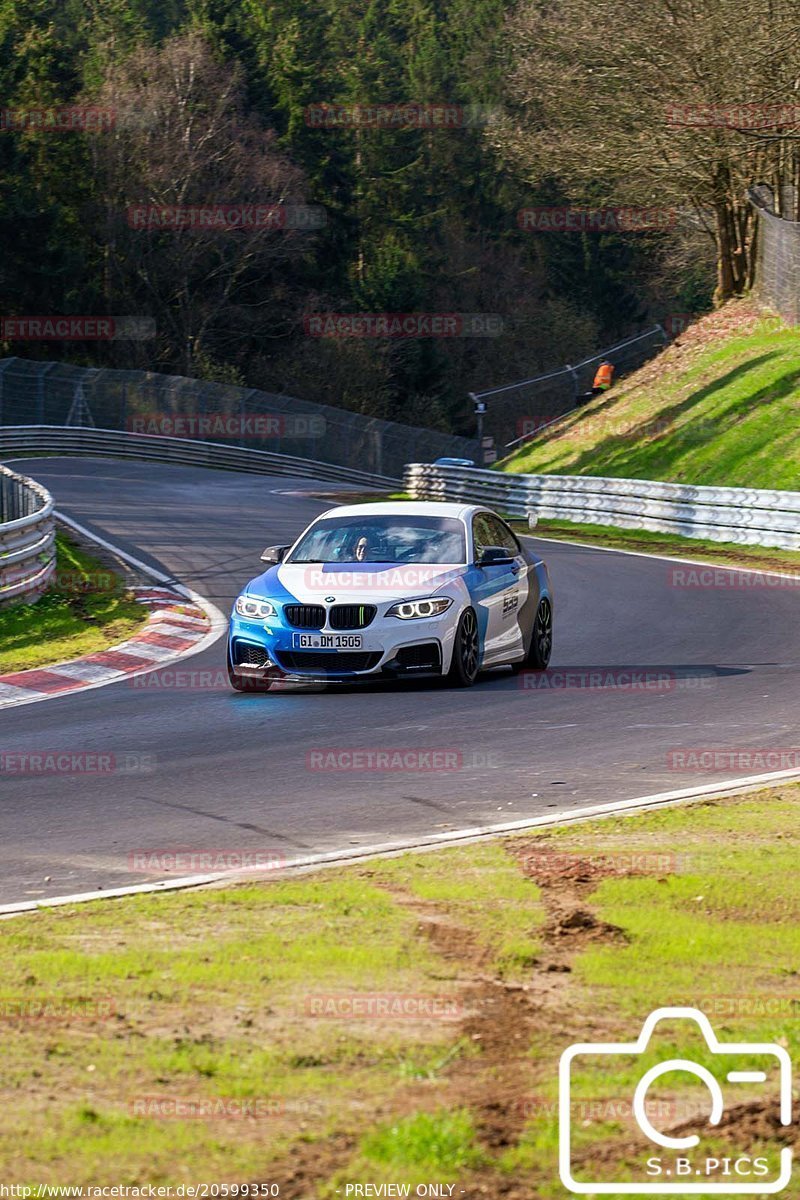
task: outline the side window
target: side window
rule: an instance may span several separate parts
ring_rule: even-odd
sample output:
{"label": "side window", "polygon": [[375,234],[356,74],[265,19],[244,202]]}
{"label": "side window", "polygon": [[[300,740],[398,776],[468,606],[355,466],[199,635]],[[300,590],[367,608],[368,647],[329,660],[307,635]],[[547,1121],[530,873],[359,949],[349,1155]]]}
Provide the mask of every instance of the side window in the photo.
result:
{"label": "side window", "polygon": [[483,552],[487,547],[496,544],[493,539],[494,535],[489,522],[489,515],[484,513],[478,513],[473,518],[472,524],[474,547],[474,555],[476,562],[480,559]]}
{"label": "side window", "polygon": [[511,529],[498,517],[492,514],[487,518],[493,540],[491,544],[501,546],[507,549],[510,555],[517,556],[522,552],[518,541]]}

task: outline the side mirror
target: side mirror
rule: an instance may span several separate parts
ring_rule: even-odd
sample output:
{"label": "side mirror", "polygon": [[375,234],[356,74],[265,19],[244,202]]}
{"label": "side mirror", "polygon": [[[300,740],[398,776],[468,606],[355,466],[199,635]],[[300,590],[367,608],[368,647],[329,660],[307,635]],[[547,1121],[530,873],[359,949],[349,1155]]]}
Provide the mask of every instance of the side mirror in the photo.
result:
{"label": "side mirror", "polygon": [[261,561],[266,563],[273,564],[281,563],[290,547],[288,546],[271,546],[266,549],[260,557]]}
{"label": "side mirror", "polygon": [[485,548],[477,564],[480,567],[511,565],[514,561],[514,557],[510,556],[506,548],[499,546],[490,546]]}

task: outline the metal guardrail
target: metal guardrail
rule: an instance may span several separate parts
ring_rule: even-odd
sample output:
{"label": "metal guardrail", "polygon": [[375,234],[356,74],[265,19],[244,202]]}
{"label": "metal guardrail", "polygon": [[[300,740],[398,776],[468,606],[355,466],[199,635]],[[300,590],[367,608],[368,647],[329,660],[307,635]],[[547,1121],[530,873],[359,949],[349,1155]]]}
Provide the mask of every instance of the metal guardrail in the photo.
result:
{"label": "metal guardrail", "polygon": [[39,484],[0,465],[0,606],[15,599],[34,600],[46,589],[56,566],[53,501],[46,489]]}
{"label": "metal guardrail", "polygon": [[634,529],[673,533],[691,538],[796,550],[800,549],[800,492],[687,485],[632,479],[546,475],[512,475],[494,471],[418,464],[408,464],[405,474],[405,488],[415,499],[462,500],[468,503],[482,503],[509,514]]}
{"label": "metal guardrail", "polygon": [[271,475],[278,474],[308,476],[319,480],[350,483],[381,488],[398,486],[398,479],[323,462],[264,451],[195,440],[81,427],[37,426],[0,426],[0,456],[52,453],[86,456],[134,458],[180,465],[200,466]]}
{"label": "metal guardrail", "polygon": [[[662,349],[669,341],[666,331],[659,323],[643,332],[602,349],[590,357],[532,377],[500,386],[473,391],[469,396],[479,414],[479,405],[485,406],[485,414],[479,422],[479,442],[484,431],[493,438],[497,447],[504,446],[507,450],[538,435],[543,429],[575,412],[583,397],[591,390],[596,366],[604,360],[611,361],[619,374],[640,367]],[[453,457],[474,457],[470,453]],[[431,454],[430,459],[441,456]]]}
{"label": "metal guardrail", "polygon": [[90,368],[62,362],[0,357],[0,425],[90,427],[98,429],[205,441],[314,460],[382,476],[399,478],[407,461],[432,460],[445,456],[474,459],[478,450],[474,439],[365,415],[352,410],[308,401],[286,394],[147,371]]}

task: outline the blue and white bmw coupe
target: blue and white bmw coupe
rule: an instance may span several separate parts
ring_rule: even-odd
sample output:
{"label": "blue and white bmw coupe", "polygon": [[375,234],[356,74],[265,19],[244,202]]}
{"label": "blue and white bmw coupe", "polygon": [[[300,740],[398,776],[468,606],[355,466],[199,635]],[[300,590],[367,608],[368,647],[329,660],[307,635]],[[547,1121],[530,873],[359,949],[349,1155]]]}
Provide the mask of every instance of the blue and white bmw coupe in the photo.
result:
{"label": "blue and white bmw coupe", "polygon": [[261,555],[268,569],[248,583],[236,600],[231,617],[228,647],[228,672],[232,687],[239,691],[266,691],[278,681],[341,682],[419,675],[445,676],[454,686],[471,686],[482,669],[506,664],[515,669],[543,670],[548,664],[552,643],[552,595],[546,566],[495,513],[479,506],[436,502],[395,502],[336,507],[319,516],[290,547],[272,546]]}

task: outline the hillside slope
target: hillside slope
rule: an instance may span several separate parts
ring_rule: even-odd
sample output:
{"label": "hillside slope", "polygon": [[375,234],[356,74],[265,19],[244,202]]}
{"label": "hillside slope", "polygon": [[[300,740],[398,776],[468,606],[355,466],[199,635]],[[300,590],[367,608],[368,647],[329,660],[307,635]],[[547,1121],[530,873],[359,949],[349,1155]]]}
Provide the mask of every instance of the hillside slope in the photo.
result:
{"label": "hillside slope", "polygon": [[536,438],[497,465],[503,471],[642,478],[689,483],[800,489],[800,330],[788,327],[750,301],[737,301],[697,321],[655,359],[570,417],[551,432]]}

